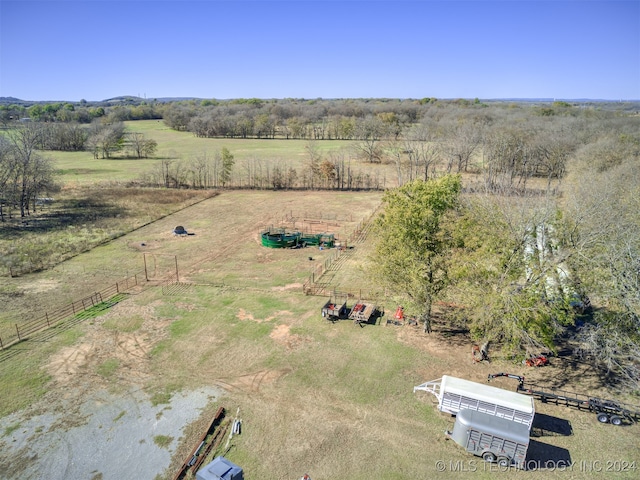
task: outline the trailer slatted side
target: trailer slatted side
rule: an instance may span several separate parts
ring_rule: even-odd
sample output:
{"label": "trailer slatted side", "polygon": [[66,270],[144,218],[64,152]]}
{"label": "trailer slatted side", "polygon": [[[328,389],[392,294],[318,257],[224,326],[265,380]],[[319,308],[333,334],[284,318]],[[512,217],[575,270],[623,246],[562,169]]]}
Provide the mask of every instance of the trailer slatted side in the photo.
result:
{"label": "trailer slatted side", "polygon": [[522,412],[515,409],[502,406],[472,398],[449,392],[444,392],[440,406],[440,410],[454,415],[461,410],[465,409],[478,411],[526,425],[530,427],[533,422],[534,412]]}

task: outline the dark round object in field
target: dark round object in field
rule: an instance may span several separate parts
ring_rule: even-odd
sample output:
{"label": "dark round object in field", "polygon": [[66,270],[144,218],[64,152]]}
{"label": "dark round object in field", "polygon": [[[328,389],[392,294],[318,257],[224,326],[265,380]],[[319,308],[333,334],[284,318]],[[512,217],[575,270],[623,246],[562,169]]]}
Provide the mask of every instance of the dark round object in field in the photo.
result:
{"label": "dark round object in field", "polygon": [[187,233],[187,232],[183,226],[176,226],[174,230],[174,234],[181,235],[186,235]]}

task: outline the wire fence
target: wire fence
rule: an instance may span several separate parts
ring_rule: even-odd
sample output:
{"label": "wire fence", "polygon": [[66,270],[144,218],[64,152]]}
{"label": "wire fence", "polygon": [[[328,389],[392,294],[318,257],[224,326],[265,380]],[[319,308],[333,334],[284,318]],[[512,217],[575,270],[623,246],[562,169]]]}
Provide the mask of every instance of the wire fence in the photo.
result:
{"label": "wire fence", "polygon": [[142,279],[145,279],[144,273],[138,273],[123,280],[109,286],[102,290],[82,299],[73,302],[56,310],[46,311],[35,318],[31,319],[19,324],[14,323],[15,331],[8,331],[0,337],[0,349],[5,349],[16,343],[26,339],[33,334],[57,325],[68,319],[76,317],[89,309],[92,309],[102,305],[106,308],[116,302],[113,302],[114,297],[126,293],[141,283]]}
{"label": "wire fence", "polygon": [[[376,215],[378,210],[377,209],[367,217],[359,222],[344,244],[334,250],[330,256],[326,258],[324,262],[315,268],[307,279],[303,284],[303,292],[307,295],[325,296],[330,294],[330,286],[320,280],[324,275],[342,256],[346,254],[350,246],[364,242],[373,225],[373,220]],[[354,292],[342,292],[351,296]],[[369,297],[377,295],[370,294]]]}

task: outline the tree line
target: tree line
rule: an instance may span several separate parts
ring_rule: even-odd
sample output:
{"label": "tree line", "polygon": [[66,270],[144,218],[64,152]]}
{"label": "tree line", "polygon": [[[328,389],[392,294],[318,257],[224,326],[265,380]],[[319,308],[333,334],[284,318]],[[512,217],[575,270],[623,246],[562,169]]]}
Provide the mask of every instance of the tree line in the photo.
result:
{"label": "tree line", "polygon": [[[126,133],[122,121],[143,118],[160,118],[173,129],[192,132],[197,137],[283,139],[304,139],[310,143],[328,140],[347,140],[352,143],[348,151],[332,154],[332,158],[316,158],[312,155],[305,171],[292,172],[288,165],[268,165],[258,159],[252,162],[256,172],[228,179],[230,185],[258,188],[348,188],[352,185],[386,186],[387,180],[373,181],[365,175],[351,175],[353,162],[393,165],[396,175],[394,182],[400,185],[417,178],[428,179],[438,168],[450,173],[478,173],[485,188],[526,191],[532,178],[545,178],[550,189],[565,175],[567,162],[576,151],[588,145],[610,143],[616,147],[608,155],[615,155],[620,147],[629,148],[637,138],[637,122],[628,112],[628,108],[639,108],[636,104],[545,102],[538,103],[494,102],[425,98],[420,100],[370,99],[305,100],[301,99],[264,100],[250,99],[159,102],[153,101],[107,106],[61,103],[21,107],[43,130],[39,149],[92,152],[95,158],[110,158],[117,154],[140,158],[153,157],[157,147],[156,142],[139,133]],[[87,124],[77,122],[63,112],[87,111],[100,108],[100,115]],[[195,186],[200,182],[180,181],[170,184]],[[6,114],[13,107],[4,105],[0,110]],[[194,163],[174,160],[172,164]]]}
{"label": "tree line", "polygon": [[28,130],[32,132],[37,150],[68,151],[89,151],[93,153],[94,158],[110,158],[117,153],[134,158],[147,158],[154,155],[158,144],[155,140],[146,138],[143,133],[127,131],[122,122],[95,122],[87,126],[75,123],[22,122],[6,130],[10,131]]}
{"label": "tree line", "polygon": [[147,172],[140,177],[139,181],[142,185],[167,188],[194,188],[198,189],[217,188],[234,188],[284,190],[300,189],[307,190],[319,189],[340,190],[380,190],[384,188],[388,179],[376,172],[372,172],[356,162],[352,162],[344,151],[331,152],[326,156],[320,153],[316,142],[308,142],[304,148],[306,159],[302,166],[287,160],[265,160],[258,158],[247,159],[240,165],[236,165],[234,156],[228,148],[224,147],[219,151],[204,151],[186,158],[162,158]]}
{"label": "tree line", "polygon": [[[268,161],[254,157],[227,172],[223,183],[220,179],[219,152],[204,152],[191,158],[165,158],[139,180],[144,184],[173,188],[216,188],[221,187],[275,189],[381,189],[419,179],[428,180],[438,172],[474,174],[473,185],[467,183],[466,188],[525,193],[533,186],[532,179],[544,179],[546,190],[556,189],[567,172],[567,163],[577,155],[586,155],[604,168],[634,154],[638,141],[638,117],[626,114],[627,105],[550,103],[543,104],[485,103],[478,101],[442,101],[430,98],[419,100],[366,99],[344,100],[276,100],[241,99],[229,101],[189,101],[108,106],[78,105],[75,109],[103,108],[105,113],[88,124],[62,120],[63,116],[43,117],[72,109],[64,104],[30,106],[27,111],[36,110],[32,121],[11,121],[6,130],[26,128],[34,132],[36,150],[88,151],[96,158],[107,159],[123,155],[132,158],[153,158],[157,149],[157,141],[137,132],[127,131],[121,119],[161,115],[166,123],[179,130],[192,129],[195,136],[221,135],[258,138],[306,138],[305,164],[295,166],[288,160]],[[350,140],[349,147],[321,154],[317,143],[332,139]],[[392,165],[395,178],[386,178],[368,165]],[[197,125],[209,125],[212,130],[205,134],[199,133]],[[218,124],[237,132],[225,134]],[[11,171],[6,160],[1,168]],[[542,184],[536,180],[535,188],[540,189]]]}

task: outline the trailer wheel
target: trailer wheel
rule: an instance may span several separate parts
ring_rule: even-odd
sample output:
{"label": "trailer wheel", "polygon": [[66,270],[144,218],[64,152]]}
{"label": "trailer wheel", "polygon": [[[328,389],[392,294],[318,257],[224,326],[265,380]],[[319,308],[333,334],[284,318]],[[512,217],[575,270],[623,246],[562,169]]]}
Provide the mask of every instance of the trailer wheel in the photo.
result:
{"label": "trailer wheel", "polygon": [[488,451],[489,452],[484,452],[482,455],[483,460],[487,462],[492,463],[496,461],[496,457],[493,453]]}
{"label": "trailer wheel", "polygon": [[505,468],[510,466],[511,464],[511,460],[507,457],[498,457],[497,462],[497,464],[501,467]]}
{"label": "trailer wheel", "polygon": [[615,415],[611,417],[610,421],[613,425],[618,426],[622,425],[622,418],[616,415]]}
{"label": "trailer wheel", "polygon": [[609,421],[609,416],[605,413],[599,413],[597,416],[597,420],[601,423],[608,423]]}

